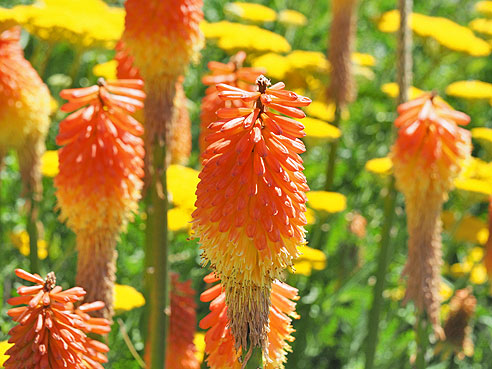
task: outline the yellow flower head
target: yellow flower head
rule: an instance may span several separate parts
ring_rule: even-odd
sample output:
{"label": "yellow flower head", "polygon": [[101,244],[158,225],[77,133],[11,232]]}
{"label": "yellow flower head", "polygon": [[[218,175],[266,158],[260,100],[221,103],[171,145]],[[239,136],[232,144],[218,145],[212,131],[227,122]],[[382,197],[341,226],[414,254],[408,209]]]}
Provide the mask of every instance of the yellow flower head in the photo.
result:
{"label": "yellow flower head", "polygon": [[469,81],[460,81],[454,82],[447,86],[446,91],[447,94],[453,96],[469,99],[492,99],[492,84],[476,80],[471,80]]}
{"label": "yellow flower head", "polygon": [[475,4],[475,6],[476,10],[481,13],[487,16],[492,16],[492,1],[480,1]]}
{"label": "yellow flower head", "polygon": [[306,135],[305,140],[314,144],[318,143],[327,142],[333,141],[337,139],[341,136],[341,130],[338,128],[321,120],[313,118],[306,117],[303,121],[304,126]]}
{"label": "yellow flower head", "polygon": [[389,175],[392,173],[393,165],[391,158],[387,155],[386,157],[371,159],[365,164],[365,169],[369,172],[380,175],[385,176]]}
{"label": "yellow flower head", "polygon": [[484,127],[480,127],[478,128],[474,128],[471,130],[472,136],[472,138],[476,139],[484,148],[491,157],[492,155],[492,129]]}
{"label": "yellow flower head", "polygon": [[8,342],[9,341],[0,341],[0,367],[3,367],[3,365],[8,358],[9,358],[9,355],[6,355],[5,352],[10,348],[14,345],[13,344]]}
{"label": "yellow flower head", "polygon": [[266,6],[260,4],[244,2],[233,2],[231,3],[227,3],[224,7],[225,12],[230,14],[242,20],[258,23],[272,22],[276,20],[277,16],[276,12],[270,8]]}
{"label": "yellow flower head", "polygon": [[[381,86],[381,90],[387,95],[393,98],[397,98],[399,94],[399,87],[397,83],[392,82],[390,83],[386,83]],[[411,86],[409,89],[408,94],[409,92],[409,98],[412,100],[424,93],[424,91],[415,87]]]}
{"label": "yellow flower head", "polygon": [[326,121],[330,122],[334,120],[335,108],[335,103],[327,103],[320,101],[313,101],[309,106],[305,108],[306,113],[310,116],[316,118]]}
{"label": "yellow flower head", "polygon": [[276,53],[266,53],[252,60],[252,66],[256,68],[265,68],[268,75],[273,78],[279,80],[283,80],[291,69],[291,65],[287,57],[280,55]]}
{"label": "yellow flower head", "polygon": [[301,13],[297,11],[288,9],[286,9],[281,11],[278,15],[278,21],[283,24],[290,26],[303,26],[307,24],[307,18]]}
{"label": "yellow flower head", "polygon": [[[30,256],[30,245],[29,243],[30,239],[28,233],[25,231],[17,231],[19,232],[14,232],[10,234],[10,239],[12,243],[19,251],[22,255],[26,256]],[[37,246],[38,250],[38,258],[42,260],[46,258],[48,254],[46,241],[42,240],[38,240]]]}
{"label": "yellow flower head", "polygon": [[145,301],[144,296],[133,287],[128,285],[114,284],[114,309],[117,314],[131,310],[145,305]]}
{"label": "yellow flower head", "polygon": [[323,270],[326,266],[326,256],[321,250],[315,249],[305,245],[298,247],[298,249],[301,255],[294,261],[293,269],[295,274],[299,274],[307,276],[310,276],[313,269],[316,270]]}
{"label": "yellow flower head", "polygon": [[167,170],[167,185],[171,202],[176,206],[188,209],[194,209],[194,204],[196,200],[195,191],[200,180],[198,179],[199,172],[191,168],[180,165],[170,165]]}
{"label": "yellow flower head", "polygon": [[347,205],[345,196],[339,193],[334,192],[320,191],[311,191],[307,193],[308,202],[307,203],[310,208],[321,213],[326,213],[330,214],[340,212],[345,210]]}
{"label": "yellow flower head", "polygon": [[[411,17],[411,27],[414,32],[420,36],[425,37],[429,37],[435,40],[440,44],[449,49],[466,53],[475,56],[486,56],[490,54],[491,48],[489,44],[484,40],[475,36],[473,32],[468,28],[460,25],[446,18],[429,16],[417,13],[413,13]],[[398,10],[393,10],[383,14],[378,24],[378,28],[384,32],[396,32],[400,22]]]}
{"label": "yellow flower head", "polygon": [[365,66],[367,67],[374,66],[376,62],[374,56],[370,55],[371,54],[355,52],[353,53],[352,54],[352,61],[356,64],[360,66]]}
{"label": "yellow flower head", "polygon": [[118,63],[116,60],[111,60],[109,61],[95,65],[92,70],[94,75],[98,77],[102,77],[107,80],[113,80],[117,78],[116,71],[116,70]]}
{"label": "yellow flower head", "polygon": [[291,47],[286,39],[280,35],[253,25],[247,25],[225,21],[213,23],[201,22],[201,28],[207,39],[217,39],[217,46],[229,52],[234,52],[238,50],[243,50],[247,52],[276,52],[281,53],[290,51]]}
{"label": "yellow flower head", "polygon": [[492,194],[492,165],[474,157],[471,157],[465,161],[463,166],[463,170],[458,178],[454,182],[456,189],[462,194],[466,196],[470,201],[483,202],[487,201]]}
{"label": "yellow flower head", "polygon": [[480,18],[474,20],[470,22],[470,28],[476,32],[484,34],[488,36],[492,36],[492,19],[488,19]]}
{"label": "yellow flower head", "polygon": [[58,151],[56,150],[49,150],[45,152],[41,158],[41,172],[43,176],[48,177],[55,177],[58,173]]}

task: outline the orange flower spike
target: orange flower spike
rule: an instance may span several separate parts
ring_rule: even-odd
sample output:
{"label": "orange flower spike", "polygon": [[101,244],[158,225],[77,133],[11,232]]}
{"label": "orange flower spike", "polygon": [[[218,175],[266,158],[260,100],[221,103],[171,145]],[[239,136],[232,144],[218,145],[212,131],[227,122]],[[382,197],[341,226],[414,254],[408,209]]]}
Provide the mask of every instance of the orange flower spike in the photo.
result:
{"label": "orange flower spike", "polygon": [[62,121],[56,143],[64,147],[59,150],[60,171],[55,180],[58,202],[61,209],[61,216],[77,235],[78,259],[77,282],[87,290],[86,300],[90,302],[100,300],[105,301],[106,309],[96,312],[110,318],[112,310],[112,298],[116,255],[115,248],[118,235],[136,210],[142,186],[144,149],[142,139],[143,129],[139,122],[130,115],[141,108],[145,95],[141,90],[143,85],[141,80],[122,80],[107,82],[101,79],[97,86],[61,91],[60,96],[70,101],[61,107],[65,111],[77,110]]}
{"label": "orange flower spike", "polygon": [[201,180],[197,188],[196,210],[193,214],[195,235],[200,238],[203,259],[209,262],[221,277],[228,301],[228,315],[237,348],[251,345],[265,347],[271,284],[273,280],[281,278],[284,270],[292,264],[292,259],[298,256],[297,246],[304,243],[306,219],[304,215],[306,198],[304,192],[309,190],[303,173],[302,160],[298,154],[304,152],[305,148],[299,138],[303,136],[302,125],[295,120],[274,113],[270,108],[300,118],[305,115],[298,107],[309,105],[309,99],[285,90],[282,82],[268,89],[269,81],[261,75],[257,80],[259,92],[252,92],[222,84],[216,85],[220,98],[244,101],[255,106],[234,108],[223,108],[216,113],[223,119],[209,125],[210,133],[206,139],[209,145],[203,154],[203,168],[199,176]]}
{"label": "orange flower spike", "polygon": [[191,287],[191,280],[184,282],[180,282],[178,274],[171,273],[171,306],[170,325],[168,339],[168,354],[166,360],[166,368],[173,369],[197,369],[201,366],[195,354],[196,350],[194,343],[194,339],[196,324],[196,304],[194,301],[195,292]]}
{"label": "orange flower spike", "polygon": [[[227,315],[226,294],[220,283],[202,293],[199,299],[203,302],[210,302],[210,313],[200,321],[200,328],[208,329],[205,335],[205,350],[208,355],[207,362],[211,369],[241,368],[240,358],[243,348],[235,349],[234,337],[231,333]],[[267,349],[264,353],[265,369],[283,368],[286,361],[286,356],[290,349],[288,342],[295,340],[291,335],[294,331],[292,324],[292,318],[296,319],[300,318],[295,312],[295,301],[299,299],[297,289],[277,280],[272,283],[271,294],[272,304],[269,309],[269,331],[267,339]]]}
{"label": "orange flower spike", "polygon": [[24,57],[23,49],[20,43],[20,27],[14,27],[7,30],[0,31],[0,155],[4,155],[8,150],[13,149],[17,151],[21,175],[23,183],[23,196],[32,193],[37,201],[40,197],[42,192],[42,178],[40,170],[40,159],[45,150],[45,139],[50,125],[50,95],[48,89],[36,71]]}
{"label": "orange flower spike", "polygon": [[[392,158],[397,187],[405,196],[409,238],[409,256],[402,275],[408,276],[405,301],[413,300],[419,310],[426,310],[437,336],[444,335],[440,326],[440,296],[439,292],[441,281],[440,272],[442,263],[441,240],[441,223],[440,216],[442,205],[447,199],[447,194],[452,188],[454,179],[459,174],[463,161],[471,154],[471,133],[457,125],[467,125],[470,119],[466,114],[452,110],[448,105],[441,101],[432,93],[427,93],[398,107],[399,116],[395,121],[398,131],[398,137],[392,149]],[[419,181],[415,180],[415,173],[419,173]]]}
{"label": "orange flower spike", "polygon": [[[12,298],[7,301],[10,305],[27,305],[10,309],[7,314],[20,324],[9,330],[10,337],[9,342],[15,344],[5,353],[11,357],[4,363],[5,369],[19,369],[23,368],[42,369],[50,368],[55,369],[68,367],[75,369],[103,369],[102,363],[107,362],[106,353],[110,350],[106,345],[87,337],[85,333],[101,331],[109,332],[109,321],[100,319],[96,322],[83,311],[100,309],[105,305],[101,302],[93,303],[88,309],[87,304],[83,305],[77,310],[73,312],[73,304],[83,298],[85,291],[78,286],[62,292],[62,287],[56,286],[56,278],[53,272],[48,274],[46,280],[35,274],[30,274],[18,268],[15,272],[18,277],[37,284],[33,286],[21,286],[16,290],[21,296]],[[96,323],[98,330],[94,329]]]}
{"label": "orange flower spike", "polygon": [[242,66],[246,58],[246,52],[240,51],[232,57],[227,64],[213,61],[208,63],[208,67],[212,74],[202,77],[202,83],[211,86],[206,90],[206,94],[202,101],[201,112],[200,117],[201,121],[200,136],[199,140],[200,146],[200,151],[203,152],[207,145],[205,139],[209,132],[207,127],[216,120],[216,113],[219,109],[229,107],[241,107],[245,104],[240,100],[232,101],[225,101],[218,96],[219,92],[215,86],[216,84],[223,83],[243,89],[253,91],[256,89],[255,82],[258,76],[266,72],[262,69],[258,68],[247,68]]}

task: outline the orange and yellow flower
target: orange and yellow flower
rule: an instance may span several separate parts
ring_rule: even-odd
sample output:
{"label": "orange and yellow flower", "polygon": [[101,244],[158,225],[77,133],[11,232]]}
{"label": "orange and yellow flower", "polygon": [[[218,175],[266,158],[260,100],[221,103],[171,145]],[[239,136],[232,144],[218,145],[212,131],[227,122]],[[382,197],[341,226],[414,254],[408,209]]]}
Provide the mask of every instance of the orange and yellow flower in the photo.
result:
{"label": "orange and yellow flower", "polygon": [[195,292],[191,286],[191,280],[184,282],[180,282],[178,274],[174,273],[171,276],[171,290],[170,299],[171,303],[170,326],[169,330],[166,363],[166,368],[173,369],[197,369],[201,366],[196,356],[196,348],[194,342],[196,326],[196,304],[194,300]]}
{"label": "orange and yellow flower", "polygon": [[20,43],[20,27],[14,27],[0,33],[0,155],[4,155],[8,149],[16,149],[19,159],[19,164],[26,195],[29,191],[40,196],[41,189],[40,159],[45,150],[44,142],[49,127],[50,103],[50,95],[48,89],[32,66],[24,57],[23,50]]}
{"label": "orange and yellow flower", "polygon": [[219,92],[215,87],[216,84],[223,83],[236,87],[250,91],[254,91],[256,87],[255,82],[257,77],[265,71],[259,68],[246,68],[242,66],[246,57],[246,53],[241,51],[234,55],[227,64],[218,62],[209,62],[208,67],[212,74],[202,77],[202,83],[208,86],[205,96],[202,100],[201,109],[201,122],[199,143],[201,152],[205,151],[207,144],[205,140],[208,133],[208,126],[217,120],[216,111],[225,107],[241,107],[246,105],[240,100],[224,100],[219,97]]}
{"label": "orange and yellow flower", "polygon": [[116,253],[115,248],[118,235],[136,210],[142,186],[144,149],[142,139],[143,127],[131,116],[136,110],[142,108],[142,101],[145,95],[141,90],[143,84],[141,80],[120,80],[107,82],[100,78],[98,85],[80,89],[64,90],[60,93],[61,97],[70,100],[61,109],[67,112],[77,110],[62,121],[56,141],[62,147],[59,151],[59,173],[55,179],[56,192],[61,212],[61,217],[77,235],[78,259],[77,281],[87,292],[87,301],[102,300],[106,305],[105,313],[111,311],[113,291]]}
{"label": "orange and yellow flower", "polygon": [[209,144],[203,155],[203,168],[199,176],[201,180],[197,187],[197,197],[193,228],[195,236],[199,237],[204,261],[209,262],[222,279],[226,294],[231,331],[235,338],[236,347],[259,346],[265,347],[271,284],[273,280],[282,278],[283,271],[292,265],[292,260],[299,255],[297,247],[305,243],[306,199],[305,191],[309,191],[303,171],[302,158],[298,155],[306,150],[299,138],[304,136],[302,124],[290,117],[301,119],[306,115],[297,107],[309,105],[310,99],[285,90],[282,82],[269,87],[270,83],[263,75],[257,78],[258,91],[254,92],[223,84],[216,85],[220,97],[226,101],[240,100],[250,107],[233,107],[220,109],[217,113],[219,120],[209,126],[210,132],[206,139]]}
{"label": "orange and yellow flower", "polygon": [[[457,126],[469,124],[470,119],[466,114],[453,110],[446,104],[438,99],[431,93],[427,93],[416,99],[398,106],[398,117],[395,121],[395,125],[398,129],[398,137],[391,154],[397,187],[405,196],[409,238],[409,256],[402,275],[408,276],[405,300],[413,300],[419,310],[426,309],[435,333],[439,336],[444,335],[440,326],[440,298],[439,291],[442,260],[441,241],[441,231],[442,225],[440,217],[443,202],[447,200],[447,195],[461,169],[463,161],[471,154],[471,137],[470,132]],[[414,178],[418,173],[418,181]]]}
{"label": "orange and yellow flower", "polygon": [[[208,355],[207,362],[211,369],[241,369],[241,364],[238,360],[242,353],[242,347],[236,349],[235,340],[231,333],[227,311],[226,294],[224,287],[219,283],[202,293],[200,297],[201,302],[210,302],[210,313],[200,321],[200,327],[207,330],[205,337],[205,351]],[[270,299],[272,303],[269,309],[269,330],[267,340],[267,349],[264,353],[265,369],[283,368],[286,361],[286,356],[290,349],[289,342],[294,341],[292,322],[292,318],[296,319],[300,318],[295,311],[295,301],[299,299],[297,289],[277,280],[272,283]],[[220,280],[211,273],[204,279],[208,284]]]}
{"label": "orange and yellow flower", "polygon": [[36,284],[32,286],[22,286],[17,289],[18,297],[14,297],[6,301],[11,305],[26,305],[9,309],[8,314],[18,325],[11,329],[9,342],[14,344],[5,354],[11,357],[4,363],[5,369],[15,369],[28,368],[39,369],[50,368],[54,369],[70,367],[76,369],[103,369],[101,363],[105,363],[107,359],[105,354],[110,350],[105,344],[87,337],[87,333],[106,334],[110,331],[110,324],[108,320],[89,316],[86,312],[97,311],[105,305],[100,301],[89,304],[84,304],[75,310],[73,304],[81,300],[85,293],[82,288],[76,287],[63,291],[61,287],[56,285],[56,278],[53,272],[49,273],[44,281],[39,275],[29,273],[17,268],[15,272],[18,277]]}

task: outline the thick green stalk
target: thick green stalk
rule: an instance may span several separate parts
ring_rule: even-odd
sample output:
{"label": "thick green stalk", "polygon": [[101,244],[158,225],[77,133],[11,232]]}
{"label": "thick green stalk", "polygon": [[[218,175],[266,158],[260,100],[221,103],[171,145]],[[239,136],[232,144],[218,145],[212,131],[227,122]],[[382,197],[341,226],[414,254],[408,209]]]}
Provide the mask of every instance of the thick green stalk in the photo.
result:
{"label": "thick green stalk", "polygon": [[148,294],[148,306],[144,320],[147,329],[146,336],[147,367],[151,369],[161,369],[165,367],[167,338],[169,326],[169,278],[168,255],[169,251],[167,214],[168,206],[166,171],[166,136],[171,127],[173,119],[175,87],[175,80],[167,83],[146,84],[147,96],[145,103],[145,109],[146,185],[147,196],[146,209],[147,218],[146,225],[145,290]]}
{"label": "thick green stalk", "polygon": [[[150,369],[162,369],[165,364],[166,345],[168,328],[169,296],[168,265],[167,215],[168,201],[166,187],[166,173],[163,169],[159,174],[155,174],[148,189],[149,193],[149,202],[147,210],[147,250],[151,252],[152,260],[150,286],[150,313],[148,319],[148,329],[147,336],[150,353]],[[164,142],[157,143],[153,149],[153,157],[157,163],[165,163],[166,150]]]}
{"label": "thick green stalk", "polygon": [[[373,292],[373,300],[368,320],[368,331],[365,346],[365,369],[373,369],[376,350],[378,341],[380,317],[383,305],[383,293],[388,265],[391,252],[390,234],[394,219],[394,212],[396,195],[394,178],[392,177],[387,187],[387,191],[384,208],[384,223],[381,235],[381,247],[378,259],[378,265],[376,275],[377,279]],[[400,104],[408,100],[408,92],[412,79],[412,35],[409,26],[409,17],[412,11],[413,0],[399,0],[400,23],[400,27],[398,35],[397,66],[397,80],[399,88],[399,94],[398,103]]]}
{"label": "thick green stalk", "polygon": [[[333,185],[335,168],[335,164],[337,156],[338,144],[338,139],[329,144],[329,157],[327,162],[326,173],[326,177],[324,189],[327,191],[331,189]],[[335,111],[335,115],[332,124],[337,127],[340,125],[341,119],[341,109],[337,104]]]}
{"label": "thick green stalk", "polygon": [[38,248],[37,246],[38,240],[37,215],[39,206],[37,201],[32,191],[31,190],[29,197],[29,206],[28,210],[27,219],[26,229],[29,236],[30,262],[30,273],[40,273],[39,267]]}
{"label": "thick green stalk", "polygon": [[368,332],[365,345],[365,369],[370,369],[374,368],[374,362],[378,339],[380,317],[384,302],[383,297],[383,292],[385,284],[385,279],[389,262],[391,250],[390,239],[390,234],[394,219],[394,212],[396,195],[394,178],[392,176],[387,187],[387,193],[384,202],[384,222],[381,233],[381,244],[376,275],[376,283],[373,292],[373,300],[371,309],[369,314],[368,325]]}

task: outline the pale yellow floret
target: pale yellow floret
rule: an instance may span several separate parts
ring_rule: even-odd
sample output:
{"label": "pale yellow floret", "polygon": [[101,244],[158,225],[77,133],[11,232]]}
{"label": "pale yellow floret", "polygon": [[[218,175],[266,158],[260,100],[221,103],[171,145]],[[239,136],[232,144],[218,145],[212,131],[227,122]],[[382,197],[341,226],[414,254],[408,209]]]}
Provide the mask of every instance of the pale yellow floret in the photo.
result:
{"label": "pale yellow floret", "polygon": [[308,199],[307,205],[314,210],[323,213],[336,213],[345,210],[347,205],[345,196],[339,193],[334,192],[322,191],[311,191],[306,194]]}
{"label": "pale yellow floret", "polygon": [[275,21],[277,17],[277,13],[272,9],[266,6],[260,4],[244,2],[234,2],[230,3],[226,3],[224,7],[225,12],[234,16],[240,19],[247,21],[259,23],[271,22]]}
{"label": "pale yellow floret", "polygon": [[133,287],[128,285],[115,284],[113,292],[114,292],[114,309],[116,314],[122,313],[145,305],[145,299],[143,295]]}
{"label": "pale yellow floret", "polygon": [[297,11],[288,9],[286,9],[279,12],[278,17],[278,21],[283,24],[293,26],[303,26],[307,24],[307,18],[301,13]]}

